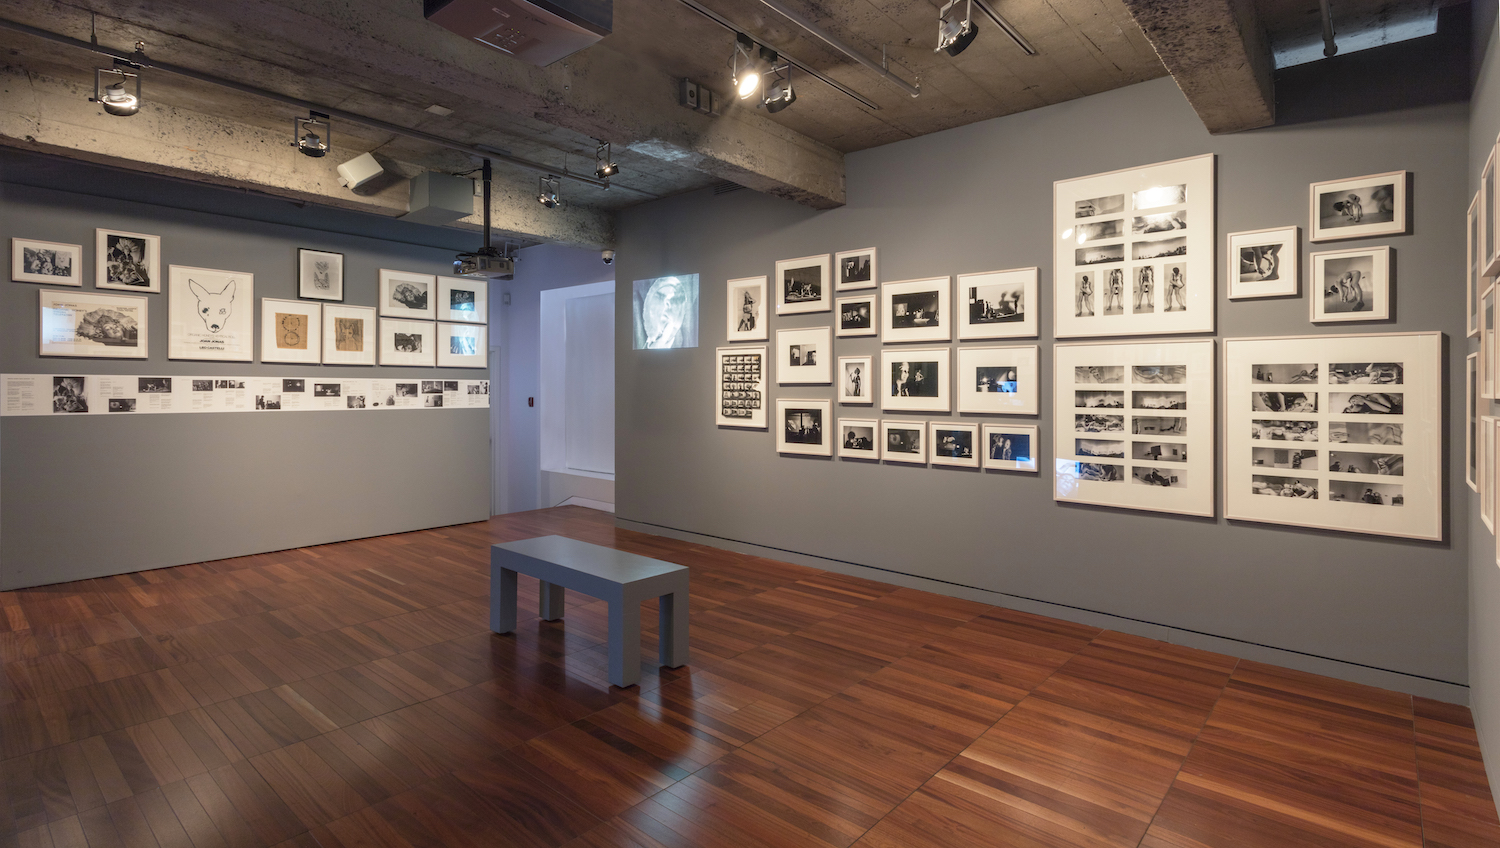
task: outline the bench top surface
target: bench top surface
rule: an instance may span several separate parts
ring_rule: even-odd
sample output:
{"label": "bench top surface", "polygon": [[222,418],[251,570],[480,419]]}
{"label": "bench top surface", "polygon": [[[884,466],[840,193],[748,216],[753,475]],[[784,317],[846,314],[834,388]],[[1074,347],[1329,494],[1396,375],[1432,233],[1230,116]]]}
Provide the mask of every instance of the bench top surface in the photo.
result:
{"label": "bench top surface", "polygon": [[561,566],[605,580],[624,584],[678,572],[687,572],[686,567],[560,536],[553,535],[505,543],[495,544],[493,548]]}

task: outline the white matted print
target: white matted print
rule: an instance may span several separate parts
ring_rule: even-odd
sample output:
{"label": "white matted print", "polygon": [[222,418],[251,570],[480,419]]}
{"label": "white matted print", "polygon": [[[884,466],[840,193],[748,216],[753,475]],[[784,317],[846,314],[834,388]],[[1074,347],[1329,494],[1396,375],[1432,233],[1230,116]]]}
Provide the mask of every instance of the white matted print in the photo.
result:
{"label": "white matted print", "polygon": [[113,358],[148,358],[147,314],[149,302],[144,297],[100,294],[44,289],[40,291],[40,355]]}
{"label": "white matted print", "polygon": [[58,243],[18,238],[11,238],[12,266],[11,276],[13,281],[72,286],[82,286],[82,245]]}
{"label": "white matted print", "polygon": [[864,289],[875,287],[878,281],[877,268],[877,249],[872,247],[863,249],[837,252],[834,257],[835,272],[837,276],[835,289],[839,291]]}
{"label": "white matted print", "polygon": [[879,422],[875,420],[853,419],[839,418],[838,423],[838,457],[849,459],[880,460],[881,441],[879,435]]}
{"label": "white matted print", "polygon": [[1059,344],[1054,353],[1055,500],[1204,516],[1214,516],[1214,341],[1114,344]]}
{"label": "white matted print", "polygon": [[1494,519],[1496,478],[1496,419],[1492,416],[1482,416],[1479,421],[1479,450],[1481,510],[1481,519],[1492,534],[1495,530]]}
{"label": "white matted print", "polygon": [[317,363],[321,362],[322,321],[321,304],[302,301],[261,298],[261,361],[269,363]]}
{"label": "white matted print", "polygon": [[248,273],[173,265],[168,270],[169,302],[169,359],[182,359],[225,361],[254,361],[254,276]]}
{"label": "white matted print", "polygon": [[838,402],[844,404],[873,404],[873,357],[869,356],[838,357],[837,379],[838,391]]}
{"label": "white matted print", "polygon": [[323,301],[343,302],[344,294],[344,257],[343,253],[306,249],[298,249],[299,298]]}
{"label": "white matted print", "polygon": [[1009,425],[985,424],[982,429],[984,454],[981,467],[990,470],[1007,470],[1037,472],[1038,427],[1034,425]]}
{"label": "white matted print", "polygon": [[331,303],[323,305],[322,348],[323,363],[334,365],[376,365],[377,310],[373,307],[351,306]]}
{"label": "white matted print", "polygon": [[878,294],[872,292],[867,294],[836,299],[837,320],[836,333],[837,337],[857,337],[874,336],[878,334],[877,313]]}
{"label": "white matted print", "polygon": [[1300,293],[1300,227],[1288,227],[1233,233],[1228,236],[1227,265],[1228,299],[1242,299],[1268,297],[1295,296]]}
{"label": "white matted print", "polygon": [[439,322],[437,326],[437,367],[486,368],[488,363],[487,327],[480,325]]}
{"label": "white matted print", "polygon": [[1032,346],[959,348],[957,352],[956,377],[957,410],[961,413],[1012,414],[1033,415],[1038,414],[1039,351],[1036,345]]}
{"label": "white matted print", "polygon": [[1038,268],[1029,268],[961,275],[957,277],[958,295],[964,311],[959,315],[958,340],[1034,337],[1038,335],[1037,294]]}
{"label": "white matted print", "polygon": [[766,429],[765,405],[767,373],[767,348],[763,346],[717,348],[718,372],[716,376],[716,387],[718,398],[716,406],[716,425],[721,426]]}
{"label": "white matted print", "polygon": [[436,275],[414,273],[381,268],[379,275],[379,314],[384,317],[431,320],[435,317]]}
{"label": "white matted print", "polygon": [[777,261],[775,266],[777,294],[776,311],[778,315],[818,312],[831,310],[831,301],[829,279],[829,254]]}
{"label": "white matted print", "polygon": [[1402,333],[1281,338],[1230,339],[1225,341],[1226,430],[1225,445],[1225,504],[1227,518],[1432,540],[1442,537],[1442,494],[1441,333]]}
{"label": "white matted print", "polygon": [[1212,332],[1214,328],[1215,230],[1215,157],[1211,154],[1054,183],[1054,325],[1057,338],[1068,337]]}
{"label": "white matted print", "polygon": [[926,439],[927,435],[927,426],[926,421],[882,419],[880,430],[882,460],[889,462],[926,465],[927,461]]}
{"label": "white matted print", "polygon": [[1474,492],[1479,490],[1476,447],[1478,423],[1478,353],[1470,353],[1466,359],[1465,400],[1466,419],[1465,424],[1465,453],[1466,483]]}
{"label": "white matted print", "polygon": [[950,372],[951,352],[950,348],[885,350],[881,354],[882,409],[889,411],[932,411],[949,412],[951,408],[950,389],[951,379]]}
{"label": "white matted print", "polygon": [[777,451],[782,453],[826,456],[833,456],[830,429],[832,422],[830,400],[803,400],[782,398],[777,400],[778,420]]}
{"label": "white matted print", "polygon": [[1500,273],[1500,186],[1496,186],[1500,176],[1496,173],[1500,160],[1500,138],[1492,148],[1481,178],[1480,194],[1485,210],[1483,214],[1485,224],[1482,242],[1481,262],[1482,266],[1481,273],[1486,276],[1494,276]]}
{"label": "white matted print", "polygon": [[932,421],[929,428],[930,460],[933,465],[974,468],[978,468],[980,463],[980,447],[979,428],[977,424],[946,421]]}
{"label": "white matted print", "polygon": [[487,299],[488,281],[468,278],[438,276],[437,281],[438,292],[437,309],[437,320],[444,321],[483,324],[488,324],[488,308]]}
{"label": "white matted print", "polygon": [[436,366],[437,328],[433,322],[414,321],[401,319],[381,318],[379,322],[379,358],[381,366],[422,366],[431,367]]}
{"label": "white matted print", "polygon": [[1493,366],[1495,343],[1495,316],[1494,289],[1492,285],[1485,288],[1480,299],[1480,354],[1479,369],[1480,397],[1487,399],[1495,399],[1495,374]]}
{"label": "white matted print", "polygon": [[1311,279],[1317,288],[1310,300],[1310,320],[1315,323],[1384,320],[1390,317],[1393,249],[1386,246],[1335,251],[1315,252],[1310,255]]}
{"label": "white matted print", "polygon": [[96,288],[125,290],[141,292],[161,292],[161,270],[160,241],[159,236],[100,228],[96,232]]}
{"label": "white matted print", "polygon": [[751,341],[766,341],[768,336],[765,304],[768,278],[762,276],[729,280],[727,284],[727,305],[726,340],[730,342]]}
{"label": "white matted print", "polygon": [[885,283],[881,285],[882,343],[951,341],[954,320],[950,309],[951,279],[947,277]]}
{"label": "white matted print", "polygon": [[830,384],[832,380],[832,367],[833,351],[831,330],[828,326],[811,328],[778,330],[776,346],[778,384]]}
{"label": "white matted print", "polygon": [[1310,240],[1314,242],[1349,239],[1372,236],[1404,234],[1407,230],[1407,197],[1408,171],[1396,171],[1355,178],[1313,183],[1310,187]]}
{"label": "white matted print", "polygon": [[1485,225],[1484,218],[1484,207],[1481,201],[1481,195],[1476,193],[1467,212],[1466,283],[1466,322],[1467,334],[1470,338],[1479,334],[1479,300],[1486,281],[1482,271],[1482,242]]}

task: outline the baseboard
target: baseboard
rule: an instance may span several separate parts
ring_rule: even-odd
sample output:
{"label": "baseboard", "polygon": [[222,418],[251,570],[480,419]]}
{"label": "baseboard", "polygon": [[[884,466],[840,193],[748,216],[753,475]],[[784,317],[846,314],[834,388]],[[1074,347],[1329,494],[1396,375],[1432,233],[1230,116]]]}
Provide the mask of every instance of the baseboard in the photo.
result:
{"label": "baseboard", "polygon": [[580,506],[597,510],[608,512],[612,514],[615,512],[615,505],[607,502],[588,498],[580,496],[573,496],[554,506]]}

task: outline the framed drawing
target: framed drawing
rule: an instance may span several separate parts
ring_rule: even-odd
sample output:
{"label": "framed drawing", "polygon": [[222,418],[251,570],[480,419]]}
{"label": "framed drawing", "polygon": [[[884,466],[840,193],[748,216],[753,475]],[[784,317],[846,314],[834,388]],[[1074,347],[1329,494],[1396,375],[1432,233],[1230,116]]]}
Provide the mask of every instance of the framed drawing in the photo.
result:
{"label": "framed drawing", "polygon": [[1227,262],[1228,298],[1233,299],[1296,296],[1300,293],[1300,226],[1233,233],[1228,236]]}
{"label": "framed drawing", "polygon": [[261,361],[268,363],[321,363],[322,320],[321,304],[301,301],[261,298]]}
{"label": "framed drawing", "polygon": [[877,249],[872,247],[863,249],[839,252],[834,257],[837,276],[835,288],[839,291],[873,288],[877,283]]}
{"label": "framed drawing", "polygon": [[442,276],[438,276],[437,319],[443,321],[482,324],[488,324],[487,280]]}
{"label": "framed drawing", "polygon": [[1481,516],[1484,523],[1491,533],[1495,533],[1494,515],[1495,509],[1496,489],[1496,429],[1495,425],[1496,419],[1492,416],[1481,416],[1479,431],[1480,435],[1479,464],[1482,477],[1480,483],[1481,507]]}
{"label": "framed drawing", "polygon": [[888,411],[932,411],[949,412],[952,406],[949,393],[951,352],[949,348],[932,349],[882,350],[882,409]]}
{"label": "framed drawing", "polygon": [[966,305],[958,320],[958,339],[962,341],[985,339],[1034,337],[1038,335],[1037,294],[1038,268],[1029,268],[962,275],[957,276],[957,287],[960,300]]}
{"label": "framed drawing", "polygon": [[956,467],[978,468],[980,463],[978,450],[979,434],[977,424],[946,421],[932,421],[929,436],[931,459],[931,464]]}
{"label": "framed drawing", "polygon": [[779,385],[798,384],[832,384],[832,340],[830,327],[816,327],[799,329],[782,329],[777,331],[777,380]]}
{"label": "framed drawing", "polygon": [[71,286],[82,286],[82,245],[58,243],[18,238],[12,238],[12,281]]}
{"label": "framed drawing", "polygon": [[331,303],[323,305],[322,344],[323,363],[333,365],[376,365],[377,311],[375,307],[352,306]]}
{"label": "framed drawing", "polygon": [[379,322],[379,364],[383,366],[417,366],[434,367],[436,363],[437,329],[435,323],[400,319],[381,318]]}
{"label": "framed drawing", "polygon": [[725,347],[716,349],[718,365],[717,381],[718,399],[715,423],[719,426],[766,429],[765,411],[767,350],[765,346],[749,347]]}
{"label": "framed drawing", "polygon": [[1396,171],[1348,179],[1315,183],[1310,186],[1310,240],[1316,242],[1386,235],[1401,235],[1407,231],[1407,189],[1409,178],[1408,171]]}
{"label": "framed drawing", "polygon": [[873,357],[869,356],[838,357],[838,402],[844,404],[873,404]]}
{"label": "framed drawing", "polygon": [[751,341],[766,341],[768,336],[765,306],[767,278],[763,276],[730,280],[727,284],[727,309],[726,340],[730,342]]}
{"label": "framed drawing", "polygon": [[948,277],[886,283],[881,285],[883,331],[882,336],[883,343],[950,341],[952,337],[952,318],[949,310],[951,281]]}
{"label": "framed drawing", "polygon": [[1111,344],[1057,344],[1054,358],[1055,500],[1212,517],[1215,513],[1213,484],[1214,422],[1214,341]]}
{"label": "framed drawing", "polygon": [[1310,278],[1319,288],[1310,299],[1310,320],[1315,323],[1385,320],[1389,318],[1392,283],[1392,260],[1394,252],[1389,246],[1311,253],[1312,269]]}
{"label": "framed drawing", "polygon": [[138,296],[112,295],[44,289],[40,291],[40,356],[53,356],[148,359],[148,299]]}
{"label": "framed drawing", "polygon": [[1225,341],[1226,430],[1224,462],[1226,516],[1234,519],[1432,540],[1442,539],[1443,453],[1441,399],[1442,334],[1436,332],[1239,339]]}
{"label": "framed drawing", "polygon": [[778,453],[824,456],[832,456],[832,446],[826,435],[826,425],[831,422],[831,405],[829,400],[812,400],[778,399],[777,403],[779,424],[777,442]]}
{"label": "framed drawing", "polygon": [[877,296],[874,292],[862,295],[836,299],[836,310],[838,314],[838,322],[836,328],[836,337],[855,337],[874,336],[878,334],[876,319],[877,309]]}
{"label": "framed drawing", "polygon": [[831,307],[828,282],[829,272],[829,254],[777,261],[775,266],[777,285],[776,314],[781,315],[828,311]]}
{"label": "framed drawing", "polygon": [[1492,399],[1496,398],[1495,385],[1495,372],[1493,367],[1495,343],[1495,307],[1493,286],[1489,286],[1482,292],[1480,303],[1480,362],[1479,362],[1481,398]]}
{"label": "framed drawing", "polygon": [[298,248],[299,298],[312,300],[342,302],[344,298],[344,257],[342,253]]}
{"label": "framed drawing", "polygon": [[437,367],[473,368],[484,369],[488,364],[487,327],[480,325],[439,322],[437,326]]}
{"label": "framed drawing", "polygon": [[958,348],[957,353],[957,411],[963,413],[1034,415],[1038,413],[1038,346]]}
{"label": "framed drawing", "polygon": [[1467,215],[1466,244],[1466,321],[1467,335],[1471,337],[1479,334],[1479,300],[1485,281],[1482,271],[1482,247],[1485,228],[1485,208],[1481,201],[1481,194],[1476,193],[1469,207]]}
{"label": "framed drawing", "polygon": [[1482,239],[1481,264],[1481,274],[1488,276],[1500,275],[1500,237],[1495,230],[1500,223],[1500,188],[1497,188],[1497,161],[1500,161],[1500,141],[1492,147],[1481,175],[1480,194],[1482,198],[1484,225]]}
{"label": "framed drawing", "polygon": [[1057,338],[1075,337],[1213,332],[1215,324],[1215,157],[1208,155],[1054,182],[1054,327]]}
{"label": "framed drawing", "polygon": [[880,460],[880,442],[878,435],[879,422],[875,420],[851,419],[840,418],[838,422],[839,430],[838,457],[846,459]]}
{"label": "framed drawing", "polygon": [[1478,353],[1470,353],[1466,359],[1465,403],[1466,415],[1465,438],[1465,453],[1466,483],[1473,490],[1478,492],[1477,455],[1478,402],[1477,391]]}
{"label": "framed drawing", "polygon": [[383,317],[430,320],[435,316],[436,276],[385,269],[381,269],[379,277],[379,314]]}
{"label": "framed drawing", "polygon": [[96,288],[125,290],[141,292],[161,292],[160,236],[98,228],[96,232]]}
{"label": "framed drawing", "polygon": [[882,447],[882,459],[889,462],[926,465],[926,446],[927,424],[923,421],[882,419],[880,431]]}
{"label": "framed drawing", "polygon": [[1034,425],[1016,425],[984,424],[982,428],[984,456],[982,462],[982,468],[990,470],[1007,470],[1037,472],[1038,466],[1036,453],[1038,445],[1038,427]]}
{"label": "framed drawing", "polygon": [[222,361],[253,361],[254,345],[254,276],[248,273],[174,265],[168,268],[169,358]]}

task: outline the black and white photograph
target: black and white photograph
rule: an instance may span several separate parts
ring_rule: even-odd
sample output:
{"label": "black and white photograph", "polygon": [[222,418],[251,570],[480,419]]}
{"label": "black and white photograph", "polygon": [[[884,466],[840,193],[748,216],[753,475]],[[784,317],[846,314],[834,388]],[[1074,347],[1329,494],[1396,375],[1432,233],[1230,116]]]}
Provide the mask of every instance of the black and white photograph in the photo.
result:
{"label": "black and white photograph", "polygon": [[140,377],[137,382],[137,394],[170,394],[172,390],[172,377]]}
{"label": "black and white photograph", "polygon": [[190,389],[194,392],[212,392],[214,389],[214,381],[211,379],[192,379]]}
{"label": "black and white photograph", "polygon": [[1033,425],[999,425],[985,424],[982,428],[982,467],[986,469],[1035,472],[1039,468],[1035,448],[1037,444],[1037,428]]}
{"label": "black and white photograph", "polygon": [[389,269],[379,269],[379,315],[384,317],[431,320],[436,316],[435,301],[437,280],[435,275],[415,273]]}
{"label": "black and white photograph", "polygon": [[1076,249],[1074,253],[1074,264],[1078,266],[1088,266],[1122,262],[1125,257],[1125,247],[1122,243],[1113,245],[1095,245]]}
{"label": "black and white photograph", "polygon": [[957,289],[964,305],[959,318],[958,336],[959,340],[1030,337],[1038,335],[1035,303],[1039,270],[1035,267],[962,275],[957,277]]}
{"label": "black and white photograph", "polygon": [[1351,474],[1367,474],[1379,476],[1404,476],[1404,454],[1356,452],[1352,451],[1330,451],[1328,471],[1333,472]]}
{"label": "black and white photograph", "polygon": [[379,364],[383,366],[397,365],[412,366],[436,366],[438,346],[434,343],[438,327],[434,322],[381,318],[379,322]]}
{"label": "black and white photograph", "polygon": [[1318,471],[1321,467],[1319,451],[1311,449],[1253,447],[1251,453],[1251,464],[1256,468],[1271,468],[1295,471]]}
{"label": "black and white photograph", "polygon": [[1079,432],[1098,433],[1124,432],[1124,415],[1076,414],[1074,418],[1074,428]]}
{"label": "black and white photograph", "polygon": [[800,400],[783,398],[777,400],[777,412],[775,428],[777,432],[777,449],[778,453],[822,456],[832,456],[833,441],[836,437],[832,429],[831,403],[827,400]]}
{"label": "black and white photograph", "polygon": [[1255,495],[1313,500],[1319,499],[1319,481],[1314,478],[1303,478],[1260,475],[1251,476],[1251,493]]}
{"label": "black and white photograph", "polygon": [[1132,201],[1132,209],[1137,210],[1159,209],[1163,207],[1179,205],[1187,203],[1187,185],[1166,185],[1156,186],[1133,192]]}
{"label": "black and white photograph", "polygon": [[1147,235],[1187,229],[1186,221],[1187,215],[1186,210],[1173,211],[1133,216],[1131,232],[1136,235]]}
{"label": "black and white photograph", "polygon": [[1355,503],[1379,506],[1389,506],[1400,507],[1405,505],[1403,486],[1398,484],[1343,480],[1330,480],[1328,486],[1328,500],[1332,502]]}
{"label": "black and white photograph", "polygon": [[749,341],[764,341],[768,339],[768,325],[765,306],[767,277],[734,279],[727,281],[727,307],[726,340],[730,342]]}
{"label": "black and white photograph", "polygon": [[1317,421],[1301,421],[1266,419],[1255,419],[1250,422],[1250,438],[1257,440],[1313,442],[1319,441],[1320,427]]}
{"label": "black and white photograph", "polygon": [[1172,467],[1156,467],[1137,465],[1133,465],[1131,473],[1132,482],[1136,484],[1155,486],[1167,488],[1182,488],[1186,486],[1185,469]]}
{"label": "black and white photograph", "polygon": [[346,397],[346,406],[350,409],[362,409],[366,408],[366,395],[350,395]]}
{"label": "black and white photograph", "polygon": [[1396,171],[1372,176],[1315,183],[1310,188],[1311,240],[1315,242],[1381,235],[1399,235],[1407,232],[1406,207],[1407,171]]}
{"label": "black and white photograph", "polygon": [[1132,382],[1136,384],[1184,384],[1187,379],[1186,365],[1137,365],[1132,367]]}
{"label": "black and white photograph", "polygon": [[1125,393],[1121,391],[1091,391],[1081,390],[1075,392],[1075,407],[1085,409],[1123,409],[1125,405]]}
{"label": "black and white photograph", "polygon": [[873,356],[838,357],[838,401],[844,404],[874,404],[873,367]]}
{"label": "black and white photograph", "polygon": [[441,394],[444,390],[443,381],[439,380],[424,380],[420,382],[420,390],[422,394]]}
{"label": "black and white photograph", "polygon": [[1187,445],[1179,443],[1154,441],[1132,441],[1131,446],[1131,459],[1144,461],[1183,463],[1187,462]]}
{"label": "black and white photograph", "polygon": [[1075,228],[1075,238],[1079,244],[1092,243],[1121,237],[1124,233],[1124,219],[1114,219],[1110,220],[1078,224]]}
{"label": "black and white photograph", "polygon": [[40,334],[39,354],[43,356],[106,358],[147,358],[148,344],[147,329],[148,303],[145,297],[44,288],[38,291]]}
{"label": "black and white photograph", "polygon": [[767,427],[765,408],[767,350],[765,346],[749,347],[722,347],[716,349],[718,365],[717,386],[716,425],[721,426],[763,429]]}
{"label": "black and white photograph", "polygon": [[830,255],[824,255],[777,261],[775,267],[776,274],[775,283],[777,293],[777,315],[830,311],[832,303],[829,281]]}
{"label": "black and white photograph", "polygon": [[1251,369],[1251,382],[1257,384],[1304,385],[1319,383],[1320,366],[1316,363],[1285,363],[1283,364],[1252,364]]}
{"label": "black and white photograph", "polygon": [[1157,306],[1157,299],[1156,270],[1154,266],[1146,265],[1135,268],[1132,272],[1131,296],[1132,302],[1132,314],[1155,313]]}
{"label": "black and white photograph", "polygon": [[1132,259],[1138,261],[1187,255],[1187,240],[1184,236],[1150,241],[1137,241],[1132,244]]}
{"label": "black and white photograph", "polygon": [[86,378],[82,376],[53,376],[52,413],[89,413],[89,405]]}
{"label": "black and white photograph", "polygon": [[1017,368],[1008,366],[979,366],[974,369],[974,385],[973,390],[979,393],[996,393],[1013,394],[1018,391],[1017,374]]}
{"label": "black and white photograph", "polygon": [[332,382],[334,383],[314,383],[313,388],[313,396],[321,398],[338,397],[342,396],[342,383]]}
{"label": "black and white photograph", "polygon": [[1105,458],[1114,458],[1123,459],[1125,455],[1125,442],[1112,440],[1082,439],[1075,439],[1075,455],[1082,457]]}
{"label": "black and white photograph", "polygon": [[878,335],[878,326],[875,319],[877,296],[874,292],[863,295],[837,299],[835,304],[838,317],[836,337],[861,337]]}
{"label": "black and white photograph", "polygon": [[874,247],[855,250],[838,252],[834,256],[834,264],[836,276],[836,290],[840,291],[873,288],[877,283],[877,251]]}
{"label": "black and white photograph", "polygon": [[1115,214],[1123,212],[1125,204],[1124,194],[1115,194],[1106,196],[1082,199],[1074,202],[1073,209],[1075,218],[1090,218]]}
{"label": "black and white photograph", "polygon": [[882,458],[886,461],[913,464],[927,464],[926,433],[927,425],[923,422],[882,420],[881,424]]}
{"label": "black and white photograph", "polygon": [[878,436],[878,422],[874,420],[844,419],[838,420],[838,455],[842,458],[849,458],[869,460],[878,460],[880,456],[880,442]]}
{"label": "black and white photograph", "polygon": [[1166,263],[1162,270],[1162,281],[1161,292],[1165,304],[1164,311],[1169,312],[1183,311],[1187,309],[1187,276],[1186,263]]}
{"label": "black and white photograph", "polygon": [[1318,396],[1316,392],[1289,392],[1257,391],[1252,393],[1251,410],[1262,412],[1313,413],[1318,412]]}
{"label": "black and white photograph", "polygon": [[962,347],[958,349],[956,362],[957,408],[960,413],[1035,415],[1038,411],[1039,376],[1039,348],[1034,345],[1009,347]]}
{"label": "black and white photograph", "polygon": [[443,391],[448,392],[457,392],[459,389],[459,381],[455,380],[442,380]]}
{"label": "black and white photograph", "polygon": [[1075,317],[1092,317],[1096,315],[1096,296],[1099,292],[1098,280],[1102,277],[1100,273],[1090,271],[1076,273],[1074,283],[1074,301]]}
{"label": "black and white photograph", "polygon": [[245,381],[240,379],[215,379],[214,384],[215,390],[242,390],[246,388]]}
{"label": "black and white photograph", "polygon": [[1354,393],[1333,392],[1329,393],[1329,412],[1335,414],[1363,414],[1400,415],[1404,414],[1404,394],[1399,392],[1358,392]]}
{"label": "black and white photograph", "polygon": [[1102,302],[1101,307],[1101,315],[1110,316],[1125,315],[1125,271],[1121,268],[1113,268],[1106,271],[1101,271],[1099,275],[1102,285],[1100,293]]}
{"label": "black and white photograph", "polygon": [[900,359],[889,364],[889,397],[934,398],[939,396],[941,389],[939,373],[939,362],[930,360]]}
{"label": "black and white photograph", "polygon": [[1074,382],[1081,384],[1120,384],[1124,382],[1125,366],[1107,366],[1091,365],[1089,366],[1077,366],[1074,370]]}
{"label": "black and white photograph", "polygon": [[978,425],[946,422],[932,422],[930,426],[930,457],[932,465],[959,467],[978,468],[980,464]]}
{"label": "black and white photograph", "polygon": [[1123,482],[1124,478],[1124,466],[1111,464],[1080,462],[1068,464],[1073,466],[1076,477],[1081,481],[1106,483]]}
{"label": "black and white photograph", "polygon": [[823,441],[823,423],[821,414],[817,410],[801,409],[789,409],[784,413],[783,420],[785,429],[784,438],[788,444],[811,445],[821,445]]}
{"label": "black and white photograph", "polygon": [[699,342],[699,274],[680,274],[632,282],[633,350],[665,350],[697,347]]}
{"label": "black and white photograph", "polygon": [[883,283],[881,287],[881,301],[882,343],[890,343],[951,340],[953,320],[948,310],[952,285],[949,277]]}
{"label": "black and white photograph", "polygon": [[282,382],[282,393],[304,393],[306,390],[306,382],[304,378],[284,378]]}
{"label": "black and white photograph", "polygon": [[938,325],[943,318],[939,303],[939,294],[936,290],[906,294],[894,295],[891,299],[891,312],[890,325],[892,329],[903,330]]}
{"label": "black and white photograph", "polygon": [[96,288],[129,290],[141,292],[161,292],[160,236],[96,228]]}
{"label": "black and white photograph", "polygon": [[1398,385],[1403,383],[1404,367],[1400,362],[1360,362],[1358,363],[1331,363],[1329,367],[1329,383],[1334,384],[1343,384]]}
{"label": "black and white photograph", "polygon": [[437,339],[436,363],[438,367],[484,368],[488,365],[487,335],[488,327],[482,325],[440,322],[436,325]]}
{"label": "black and white photograph", "polygon": [[82,286],[82,245],[57,243],[18,238],[12,238],[12,281],[29,282],[69,286]]}
{"label": "black and white photograph", "polygon": [[1132,416],[1131,429],[1132,435],[1158,436],[1163,435],[1182,437],[1188,435],[1188,419],[1184,416]]}
{"label": "black and white photograph", "polygon": [[1187,392],[1157,391],[1133,391],[1132,396],[1132,408],[1148,410],[1185,410],[1187,406]]}
{"label": "black and white photograph", "polygon": [[437,280],[437,320],[470,324],[488,324],[488,281],[479,279],[439,276]]}
{"label": "black and white photograph", "polygon": [[344,300],[344,254],[336,252],[298,248],[299,297],[303,299],[338,302]]}
{"label": "black and white photograph", "polygon": [[423,406],[427,408],[438,408],[444,406],[444,400],[441,394],[423,395]]}
{"label": "black and white photograph", "polygon": [[112,413],[122,412],[127,413],[137,412],[137,398],[109,398],[107,401],[107,412]]}
{"label": "black and white photograph", "polygon": [[281,395],[257,395],[255,401],[255,408],[258,410],[279,410],[282,408]]}
{"label": "black and white photograph", "polygon": [[399,382],[395,384],[395,397],[417,397],[419,394],[418,383],[406,382]]}
{"label": "black and white photograph", "polygon": [[1383,247],[1311,253],[1312,277],[1320,289],[1311,300],[1311,321],[1318,322],[1380,320],[1389,318],[1390,270],[1391,249]]}
{"label": "black and white photograph", "polygon": [[1300,293],[1300,258],[1301,228],[1294,226],[1229,234],[1227,251],[1229,299],[1294,296]]}
{"label": "black and white photograph", "polygon": [[826,385],[833,383],[832,331],[828,326],[799,329],[782,329],[777,331],[777,383],[783,385],[795,384]]}

